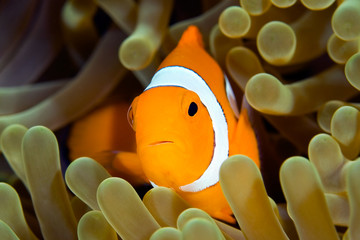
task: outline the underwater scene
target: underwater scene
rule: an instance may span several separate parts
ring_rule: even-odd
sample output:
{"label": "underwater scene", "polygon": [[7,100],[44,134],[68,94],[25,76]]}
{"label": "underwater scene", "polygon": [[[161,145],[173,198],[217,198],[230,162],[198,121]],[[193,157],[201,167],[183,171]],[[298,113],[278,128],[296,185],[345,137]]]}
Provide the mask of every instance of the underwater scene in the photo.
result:
{"label": "underwater scene", "polygon": [[46,239],[203,240],[221,239],[258,240],[299,239],[303,240],[360,239],[360,0],[15,0],[2,0],[0,6],[0,238],[25,240]]}

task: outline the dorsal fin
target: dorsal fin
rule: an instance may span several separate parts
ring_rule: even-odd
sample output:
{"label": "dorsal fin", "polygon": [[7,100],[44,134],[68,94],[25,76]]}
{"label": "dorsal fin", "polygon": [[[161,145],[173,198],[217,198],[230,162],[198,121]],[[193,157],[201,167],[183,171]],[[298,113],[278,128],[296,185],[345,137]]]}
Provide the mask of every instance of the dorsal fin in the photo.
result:
{"label": "dorsal fin", "polygon": [[178,46],[185,46],[183,45],[192,46],[197,46],[203,48],[204,48],[204,44],[202,39],[202,35],[199,30],[195,25],[190,25],[184,32],[178,44]]}

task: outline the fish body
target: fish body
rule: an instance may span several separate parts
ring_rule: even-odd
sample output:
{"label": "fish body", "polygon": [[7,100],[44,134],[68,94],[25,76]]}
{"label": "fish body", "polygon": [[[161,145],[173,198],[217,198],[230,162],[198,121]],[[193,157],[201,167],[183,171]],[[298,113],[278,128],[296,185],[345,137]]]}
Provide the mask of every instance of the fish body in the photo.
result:
{"label": "fish body", "polygon": [[255,135],[247,115],[246,108],[242,108],[240,115],[237,111],[230,84],[217,63],[206,51],[203,46],[202,37],[197,27],[191,25],[184,33],[177,46],[162,62],[149,85],[142,94],[135,98],[129,110],[129,120],[136,133],[137,154],[145,175],[153,186],[162,186],[172,188],[191,205],[204,210],[214,217],[230,222],[234,221],[231,216],[232,212],[221,190],[219,182],[219,170],[222,163],[230,156],[236,154],[243,154],[249,156],[259,166],[259,156],[257,143]]}

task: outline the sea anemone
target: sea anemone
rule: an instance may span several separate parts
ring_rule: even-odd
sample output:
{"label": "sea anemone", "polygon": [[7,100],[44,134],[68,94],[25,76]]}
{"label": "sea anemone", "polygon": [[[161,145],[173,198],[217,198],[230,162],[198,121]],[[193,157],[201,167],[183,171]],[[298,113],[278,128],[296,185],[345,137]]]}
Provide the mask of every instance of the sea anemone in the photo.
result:
{"label": "sea anemone", "polygon": [[[81,0],[23,1],[19,4],[8,0],[0,5],[0,21],[2,37],[0,43],[0,149],[13,171],[4,169],[4,182],[0,183],[0,239],[119,239],[190,239],[359,239],[360,194],[359,189],[360,118],[358,96],[360,85],[360,5],[358,0],[239,0],[208,1],[122,0],[118,1],[106,0],[85,1]],[[61,134],[79,121],[105,106],[118,94],[133,93],[147,86],[161,61],[175,46],[182,33],[190,25],[198,26],[203,35],[206,48],[223,69],[231,81],[239,98],[244,95],[250,104],[258,134],[262,165],[260,171],[249,157],[240,155],[232,156],[223,163],[220,172],[220,185],[238,223],[233,225],[216,220],[204,211],[192,207],[170,189],[161,187],[151,189],[142,197],[144,189],[120,177],[115,167],[108,163],[99,163],[88,156],[77,158],[66,168],[68,153],[61,151],[67,142]],[[92,156],[84,150],[75,155]],[[125,103],[130,103],[132,94],[126,96]],[[130,139],[125,133],[116,138]]]}

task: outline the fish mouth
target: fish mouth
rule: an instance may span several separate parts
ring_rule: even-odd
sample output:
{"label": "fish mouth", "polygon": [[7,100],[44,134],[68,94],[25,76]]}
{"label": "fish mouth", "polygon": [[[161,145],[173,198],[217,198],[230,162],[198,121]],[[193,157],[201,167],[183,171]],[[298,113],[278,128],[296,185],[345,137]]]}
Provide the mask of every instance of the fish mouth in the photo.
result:
{"label": "fish mouth", "polygon": [[170,144],[175,142],[172,141],[158,141],[151,143],[147,146],[155,146],[165,144]]}

